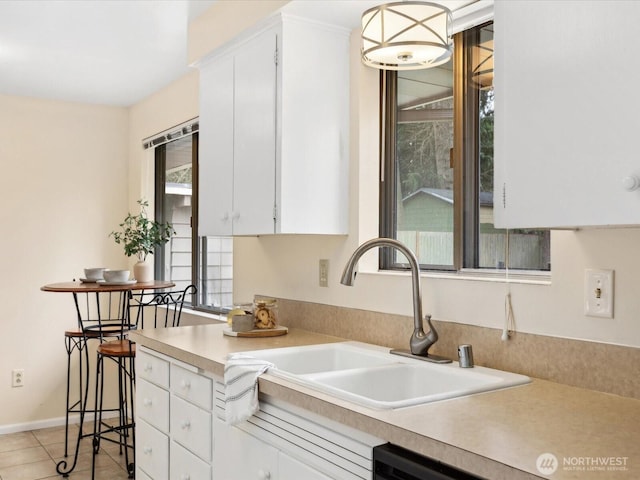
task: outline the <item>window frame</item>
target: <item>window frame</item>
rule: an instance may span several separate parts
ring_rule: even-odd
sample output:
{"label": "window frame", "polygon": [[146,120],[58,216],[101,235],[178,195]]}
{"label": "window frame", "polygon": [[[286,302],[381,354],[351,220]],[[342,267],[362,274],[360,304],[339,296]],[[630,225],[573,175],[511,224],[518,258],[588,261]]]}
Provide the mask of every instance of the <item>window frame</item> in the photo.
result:
{"label": "window frame", "polygon": [[[480,267],[480,162],[478,133],[479,129],[479,90],[466,81],[472,70],[472,47],[479,42],[481,29],[493,24],[493,19],[489,19],[454,34],[453,73],[454,110],[453,129],[454,133],[451,160],[453,171],[453,265],[419,265],[422,270],[446,273],[480,271],[493,274],[502,270],[497,268]],[[397,218],[397,186],[396,169],[397,101],[397,72],[381,70],[380,75],[380,138],[381,170],[380,175],[379,236],[396,238]],[[409,265],[400,261],[391,249],[382,248],[379,254],[379,270],[407,270]],[[527,275],[546,274],[548,270],[518,270]]]}

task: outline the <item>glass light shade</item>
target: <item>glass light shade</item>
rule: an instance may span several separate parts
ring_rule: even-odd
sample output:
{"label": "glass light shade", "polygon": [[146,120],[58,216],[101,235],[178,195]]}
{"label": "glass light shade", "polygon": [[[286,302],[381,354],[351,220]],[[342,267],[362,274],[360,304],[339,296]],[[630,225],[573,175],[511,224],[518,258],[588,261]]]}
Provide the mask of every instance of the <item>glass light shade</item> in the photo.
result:
{"label": "glass light shade", "polygon": [[453,46],[451,39],[451,10],[439,4],[415,1],[407,1],[384,4],[365,11],[362,16],[362,59],[365,64],[375,68],[390,70],[405,70],[430,68],[447,62],[452,54]]}

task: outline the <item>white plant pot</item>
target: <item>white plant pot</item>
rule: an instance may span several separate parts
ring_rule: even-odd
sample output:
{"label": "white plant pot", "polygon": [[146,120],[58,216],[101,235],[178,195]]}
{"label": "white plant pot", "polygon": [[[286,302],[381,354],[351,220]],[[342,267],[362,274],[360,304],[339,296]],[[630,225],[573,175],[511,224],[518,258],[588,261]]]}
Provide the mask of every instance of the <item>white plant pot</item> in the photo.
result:
{"label": "white plant pot", "polygon": [[138,283],[148,283],[154,281],[154,266],[152,262],[143,261],[139,261],[134,265],[133,269],[134,273],[134,277]]}

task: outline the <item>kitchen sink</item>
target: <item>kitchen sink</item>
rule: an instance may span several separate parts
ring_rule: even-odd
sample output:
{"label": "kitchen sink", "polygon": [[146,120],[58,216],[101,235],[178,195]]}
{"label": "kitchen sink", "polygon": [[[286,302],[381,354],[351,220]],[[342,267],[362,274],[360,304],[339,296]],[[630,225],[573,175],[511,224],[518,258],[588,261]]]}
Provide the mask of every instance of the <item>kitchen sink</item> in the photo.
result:
{"label": "kitchen sink", "polygon": [[390,354],[387,348],[357,342],[336,343],[245,352],[262,360],[268,361],[276,365],[268,373],[334,396],[368,407],[383,409],[392,409],[411,406],[483,392],[521,385],[531,382],[528,376],[477,366],[473,368],[460,368],[457,362],[446,364],[437,364]]}
{"label": "kitchen sink", "polygon": [[374,346],[352,342],[335,343],[281,348],[247,352],[246,354],[272,363],[276,366],[279,373],[302,375],[331,371],[346,370],[396,363],[400,360],[388,354],[388,349],[379,350]]}

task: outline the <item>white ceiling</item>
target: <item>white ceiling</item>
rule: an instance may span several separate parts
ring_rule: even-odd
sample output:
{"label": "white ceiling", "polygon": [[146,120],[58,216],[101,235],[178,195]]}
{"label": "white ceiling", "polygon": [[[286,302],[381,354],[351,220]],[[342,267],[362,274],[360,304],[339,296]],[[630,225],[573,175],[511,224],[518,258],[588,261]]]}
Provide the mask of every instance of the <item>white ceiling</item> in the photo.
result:
{"label": "white ceiling", "polygon": [[216,0],[0,0],[0,94],[4,94],[123,106],[129,106],[167,85],[187,72],[187,30],[189,21],[209,7]]}
{"label": "white ceiling", "polygon": [[[211,6],[217,0],[0,0],[0,94],[47,98],[60,100],[121,106],[129,106],[162,88],[189,71],[187,63],[187,37],[189,21]],[[294,0],[284,8],[290,13],[305,16],[355,29],[364,10],[385,2],[381,0]],[[476,0],[441,0],[453,10]]]}

